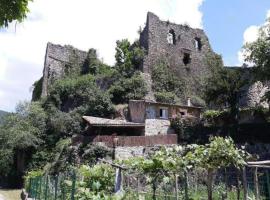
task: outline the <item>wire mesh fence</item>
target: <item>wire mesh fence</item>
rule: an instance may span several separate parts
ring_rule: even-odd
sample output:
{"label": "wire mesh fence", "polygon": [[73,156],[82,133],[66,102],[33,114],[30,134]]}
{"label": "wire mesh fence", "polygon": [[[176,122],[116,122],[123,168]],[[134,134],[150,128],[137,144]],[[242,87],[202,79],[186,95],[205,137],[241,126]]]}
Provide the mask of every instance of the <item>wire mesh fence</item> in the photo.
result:
{"label": "wire mesh fence", "polygon": [[[163,200],[173,200],[177,199],[182,200],[186,200],[190,199],[197,200],[207,200],[208,198],[207,181],[208,175],[206,171],[197,169],[186,173],[179,173],[182,175],[176,176],[175,175],[165,176],[159,175],[155,182],[143,174],[133,174],[123,171],[121,187],[125,194],[123,199],[132,200],[140,199],[148,200],[152,199]],[[49,175],[32,178],[28,181],[26,188],[30,198],[37,200],[79,200],[80,198],[76,195],[84,186],[80,185],[80,183],[84,178],[74,172],[62,173],[55,176]],[[213,200],[220,200],[225,199],[232,200],[244,200],[244,190],[243,179],[244,174],[240,171],[233,168],[219,169],[214,173],[213,180]],[[270,173],[269,169],[257,168],[257,172],[254,168],[247,168],[246,173],[248,199],[270,200]]]}

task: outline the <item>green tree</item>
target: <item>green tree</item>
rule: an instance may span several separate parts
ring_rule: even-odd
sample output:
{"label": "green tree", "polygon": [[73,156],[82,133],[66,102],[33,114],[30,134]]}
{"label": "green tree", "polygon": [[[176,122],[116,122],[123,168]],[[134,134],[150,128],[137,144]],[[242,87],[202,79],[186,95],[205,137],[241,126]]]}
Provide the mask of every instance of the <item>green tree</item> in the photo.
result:
{"label": "green tree", "polygon": [[126,39],[122,39],[124,40],[118,40],[116,43],[116,52],[115,56],[116,60],[115,68],[119,71],[119,73],[125,77],[131,77],[134,73],[142,64],[142,63],[144,56],[144,51],[140,46],[138,41],[136,41],[131,45],[129,41]]}
{"label": "green tree", "polygon": [[247,80],[243,75],[242,70],[240,67],[239,69],[235,68],[223,68],[223,67],[213,72],[212,76],[208,78],[205,91],[205,99],[208,104],[215,103],[213,104],[221,106],[224,108],[228,107],[229,108],[232,120],[236,123],[238,122],[239,105],[239,101],[243,86],[247,85]]}
{"label": "green tree", "polygon": [[90,74],[76,77],[68,77],[64,79],[56,81],[52,88],[46,103],[49,105],[53,105],[60,111],[68,113],[72,111],[76,111],[78,113],[82,115],[90,115],[103,117],[107,117],[113,113],[113,107],[108,94],[97,87],[96,80],[94,76]]}
{"label": "green tree", "polygon": [[208,196],[208,200],[213,200],[212,195],[213,176],[215,171],[218,169],[233,166],[239,169],[245,165],[245,161],[248,157],[248,154],[243,150],[237,148],[231,138],[211,137],[209,143],[205,145],[197,145],[193,147],[193,150],[189,151],[185,157],[186,160],[189,160],[189,163],[195,165],[193,166],[201,167],[207,170],[208,174],[207,181]]}
{"label": "green tree", "polygon": [[[244,51],[245,61],[250,62],[254,65],[254,70],[256,75],[256,79],[254,80],[258,80],[263,82],[265,81],[269,81],[270,77],[270,25],[270,17],[265,24],[259,30],[258,38],[255,42],[245,44],[244,49]],[[267,92],[264,98],[270,101],[270,92]]]}
{"label": "green tree", "polygon": [[19,21],[19,22],[23,21],[26,17],[26,14],[29,12],[28,5],[31,0],[0,0],[0,28],[3,27],[8,27],[8,24],[15,20]]}
{"label": "green tree", "polygon": [[143,98],[146,94],[147,92],[146,85],[142,77],[139,72],[135,72],[133,76],[129,78],[120,78],[120,80],[115,82],[111,87],[110,86],[109,92],[112,96],[111,98],[113,103],[117,104],[124,103],[128,103],[129,100],[132,99],[138,100]]}
{"label": "green tree", "polygon": [[20,180],[21,176],[23,175],[27,165],[26,161],[31,158],[33,150],[37,149],[39,145],[43,142],[42,137],[45,131],[46,127],[46,114],[38,102],[32,103],[24,102],[17,105],[16,113],[8,115],[4,120],[3,124],[0,127],[0,154],[2,155],[0,158],[0,176],[6,176],[10,175],[16,171],[15,176]]}

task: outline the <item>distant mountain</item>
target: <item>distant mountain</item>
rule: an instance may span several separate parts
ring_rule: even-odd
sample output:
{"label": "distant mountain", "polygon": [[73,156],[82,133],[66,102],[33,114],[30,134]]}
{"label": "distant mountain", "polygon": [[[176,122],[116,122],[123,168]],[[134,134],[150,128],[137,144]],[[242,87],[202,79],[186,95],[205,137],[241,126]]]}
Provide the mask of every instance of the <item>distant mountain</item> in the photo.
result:
{"label": "distant mountain", "polygon": [[6,115],[8,114],[8,112],[0,110],[0,124],[2,122],[2,118]]}

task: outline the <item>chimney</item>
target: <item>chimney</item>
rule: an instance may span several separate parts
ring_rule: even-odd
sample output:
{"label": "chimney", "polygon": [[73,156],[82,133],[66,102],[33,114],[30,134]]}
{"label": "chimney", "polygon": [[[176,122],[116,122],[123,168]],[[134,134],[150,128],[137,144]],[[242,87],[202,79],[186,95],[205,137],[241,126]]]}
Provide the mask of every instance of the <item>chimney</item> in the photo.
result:
{"label": "chimney", "polygon": [[187,99],[187,106],[191,106],[191,98],[189,96]]}

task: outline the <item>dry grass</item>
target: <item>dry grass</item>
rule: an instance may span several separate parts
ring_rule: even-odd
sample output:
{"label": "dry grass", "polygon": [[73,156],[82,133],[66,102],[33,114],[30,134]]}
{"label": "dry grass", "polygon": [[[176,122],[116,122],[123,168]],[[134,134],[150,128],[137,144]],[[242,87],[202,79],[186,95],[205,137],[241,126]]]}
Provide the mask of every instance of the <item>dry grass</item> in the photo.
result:
{"label": "dry grass", "polygon": [[20,196],[21,190],[12,190],[4,189],[0,189],[0,194],[2,194],[4,196],[5,200],[20,200]]}

